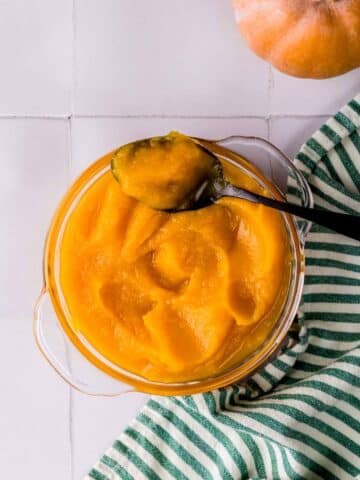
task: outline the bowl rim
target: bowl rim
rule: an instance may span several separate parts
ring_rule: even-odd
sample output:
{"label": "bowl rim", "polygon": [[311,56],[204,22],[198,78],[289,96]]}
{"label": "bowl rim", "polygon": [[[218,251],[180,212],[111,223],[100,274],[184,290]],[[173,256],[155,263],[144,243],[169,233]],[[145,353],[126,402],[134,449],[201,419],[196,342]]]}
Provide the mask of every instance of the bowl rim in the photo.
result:
{"label": "bowl rim", "polygon": [[[282,214],[286,224],[292,249],[293,259],[292,276],[285,304],[276,325],[271,331],[270,337],[251,355],[229,370],[215,376],[202,379],[175,383],[167,383],[152,381],[128,371],[113,364],[88,344],[83,343],[68,320],[69,314],[66,310],[59,283],[56,279],[56,274],[59,252],[59,244],[67,219],[81,197],[93,183],[109,169],[110,161],[113,150],[96,161],[81,173],[65,194],[54,215],[46,238],[43,259],[43,275],[45,289],[49,294],[56,316],[65,335],[83,356],[102,373],[131,386],[141,392],[162,395],[184,395],[204,392],[229,385],[236,382],[243,382],[272,359],[285,340],[300,303],[304,282],[304,270],[305,264],[304,249],[299,230],[293,217],[288,214]],[[230,150],[217,144],[217,141],[203,140],[220,158],[253,173],[256,178],[266,185],[275,198],[283,199],[275,184],[268,180],[249,160]],[[293,293],[290,298],[291,288]]]}

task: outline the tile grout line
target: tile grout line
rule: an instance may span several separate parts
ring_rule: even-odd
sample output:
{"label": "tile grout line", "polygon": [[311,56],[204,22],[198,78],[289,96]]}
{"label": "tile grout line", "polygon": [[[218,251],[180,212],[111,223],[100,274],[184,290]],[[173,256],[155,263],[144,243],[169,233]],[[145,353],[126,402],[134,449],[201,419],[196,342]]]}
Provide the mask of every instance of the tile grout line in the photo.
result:
{"label": "tile grout line", "polygon": [[202,119],[206,120],[209,119],[220,120],[253,119],[264,119],[293,118],[297,119],[323,117],[327,117],[333,115],[333,113],[310,114],[274,113],[273,114],[255,115],[248,114],[242,115],[185,115],[163,114],[89,114],[79,114],[73,115],[73,118],[80,119],[186,119]]}
{"label": "tile grout line", "polygon": [[271,118],[272,116],[273,115],[271,110],[272,106],[272,99],[274,88],[274,74],[273,69],[271,64],[269,62],[269,67],[268,86],[268,118]]}
{"label": "tile grout line", "polygon": [[[74,466],[73,443],[73,392],[72,387],[67,381],[68,395],[68,430],[69,450],[68,448],[69,454],[69,461],[70,479],[74,480]],[[69,347],[65,340],[65,357],[66,365],[71,375],[72,371],[71,366],[71,359],[70,354]]]}
{"label": "tile grout line", "polygon": [[179,119],[190,120],[194,119],[205,120],[227,120],[246,119],[273,120],[290,118],[294,119],[317,118],[329,117],[333,115],[333,113],[310,114],[293,114],[289,113],[283,114],[275,114],[261,115],[250,115],[228,116],[223,116],[181,115],[136,114],[132,115],[110,114],[84,114],[74,115],[76,114],[64,115],[40,114],[39,115],[27,114],[0,114],[0,120],[53,120],[64,121],[76,119],[140,119]]}
{"label": "tile grout line", "polygon": [[[268,141],[272,143],[272,138],[271,140],[272,132],[272,128],[271,119],[269,116],[266,120],[267,132],[267,137]],[[271,156],[270,157],[270,168],[271,178],[274,178],[274,171],[273,162]]]}
{"label": "tile grout line", "polygon": [[271,130],[270,119],[268,116],[266,119],[265,117],[266,125],[266,137],[268,141],[271,141],[270,136],[271,138]]}
{"label": "tile grout line", "polygon": [[[73,433],[73,392],[72,387],[70,384],[68,387],[69,391],[68,412],[68,428],[69,450],[69,460],[70,476],[71,480],[74,480],[74,456]],[[67,180],[69,186],[71,182],[72,162],[72,120],[70,116],[67,121],[68,123],[68,130],[69,134],[68,145],[68,176]],[[71,358],[69,350],[66,344],[66,360],[68,368],[70,372],[72,371],[71,364]]]}
{"label": "tile grout line", "polygon": [[[269,142],[272,142],[272,120],[277,118],[272,112],[272,100],[275,84],[274,71],[270,62],[269,65],[269,71],[268,94],[269,98],[268,109],[268,116],[266,120],[267,136]],[[270,170],[271,178],[274,179],[274,173],[275,169],[273,163],[273,159],[270,154]],[[278,117],[281,118],[286,118],[284,117]]]}
{"label": "tile grout line", "polygon": [[[72,73],[71,80],[70,103],[70,115],[68,116],[69,140],[68,145],[69,145],[68,168],[68,180],[70,185],[72,175],[73,163],[73,117],[75,110],[75,105],[76,83],[77,80],[76,69],[76,0],[72,0],[72,39],[71,43],[72,53]],[[74,466],[75,458],[74,454],[73,431],[74,399],[74,393],[71,386],[69,386],[69,406],[68,404],[69,412],[68,425],[69,431],[70,475],[71,480],[74,480],[75,470]],[[69,368],[71,372],[71,358],[68,354]]]}
{"label": "tile grout line", "polygon": [[76,21],[76,0],[72,0],[72,73],[71,84],[70,107],[71,112],[70,117],[74,116],[75,108],[75,98],[77,87],[76,89],[77,83],[77,73],[76,62],[77,58],[76,43],[77,38]]}
{"label": "tile grout line", "polygon": [[0,120],[56,120],[61,120],[65,121],[69,119],[71,115],[65,114],[62,115],[60,114],[9,114],[0,114]]}
{"label": "tile grout line", "polygon": [[333,113],[310,114],[276,113],[270,113],[262,115],[250,115],[252,114],[244,115],[185,115],[163,114],[77,114],[73,115],[73,118],[78,119],[186,119],[210,119],[220,120],[253,119],[273,119],[292,118],[296,119],[329,117],[333,115]]}
{"label": "tile grout line", "polygon": [[273,76],[272,67],[270,63],[268,65],[268,73],[267,94],[267,108],[268,112],[266,118],[265,116],[267,134],[267,138],[270,142],[270,128],[271,110],[271,101],[273,86]]}
{"label": "tile grout line", "polygon": [[[268,115],[266,119],[267,134],[267,138],[270,143],[271,141],[271,128],[272,120],[274,117],[271,111],[272,103],[272,99],[274,87],[274,76],[272,66],[269,62],[268,67],[269,65],[268,75],[269,73],[268,82]],[[269,159],[270,161],[270,170],[271,178],[274,178],[274,171],[273,160],[271,156],[271,154]]]}
{"label": "tile grout line", "polygon": [[73,159],[73,118],[69,117],[67,121],[68,121],[68,129],[69,133],[68,150],[69,155],[68,158],[68,184],[70,185],[72,179]]}
{"label": "tile grout line", "polygon": [[69,432],[70,454],[70,476],[71,480],[74,480],[74,473],[75,475],[74,466],[74,461],[73,440],[73,408],[74,404],[73,399],[73,390],[71,386],[69,384],[69,401],[68,405],[69,409]]}

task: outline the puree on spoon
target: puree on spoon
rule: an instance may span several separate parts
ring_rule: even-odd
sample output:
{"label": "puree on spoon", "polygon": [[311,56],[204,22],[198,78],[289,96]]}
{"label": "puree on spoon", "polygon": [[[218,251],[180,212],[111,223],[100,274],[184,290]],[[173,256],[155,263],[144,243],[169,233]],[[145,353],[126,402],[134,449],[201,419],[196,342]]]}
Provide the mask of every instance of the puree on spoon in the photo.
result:
{"label": "puree on spoon", "polygon": [[[267,339],[278,318],[286,297],[290,277],[291,263],[290,247],[281,214],[264,206],[237,199],[225,198],[202,210],[171,214],[155,210],[128,195],[152,196],[156,204],[163,199],[153,188],[158,179],[168,209],[175,195],[177,200],[190,190],[189,183],[202,181],[206,173],[208,160],[192,149],[192,141],[178,134],[176,148],[157,140],[152,149],[153,169],[146,155],[146,147],[137,146],[140,162],[127,174],[126,186],[120,181],[121,189],[109,171],[102,175],[83,195],[67,221],[60,249],[60,281],[73,327],[84,335],[94,348],[115,364],[151,380],[163,382],[180,382],[213,376],[233,366],[253,352]],[[233,166],[224,164],[224,173],[233,183],[245,186],[264,195],[262,187],[252,178]],[[170,195],[161,185],[162,178],[153,174],[166,169],[176,181]],[[142,170],[144,161],[148,166]]]}
{"label": "puree on spoon", "polygon": [[112,171],[123,192],[155,209],[162,210],[168,210],[175,209],[184,202],[186,202],[188,196],[214,175],[215,162],[206,150],[196,143],[191,138],[176,132],[172,132],[162,137],[156,137],[131,143],[123,146],[117,151],[113,157],[111,165]]}

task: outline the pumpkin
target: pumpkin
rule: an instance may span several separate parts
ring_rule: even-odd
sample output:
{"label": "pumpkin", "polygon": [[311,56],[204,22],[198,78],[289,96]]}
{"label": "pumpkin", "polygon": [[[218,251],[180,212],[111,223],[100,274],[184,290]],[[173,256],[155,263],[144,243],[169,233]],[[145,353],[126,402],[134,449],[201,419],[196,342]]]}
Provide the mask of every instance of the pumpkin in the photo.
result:
{"label": "pumpkin", "polygon": [[342,74],[360,66],[360,0],[233,0],[237,24],[240,31],[250,47],[255,53],[272,64],[277,69],[292,76],[308,78],[327,78]]}

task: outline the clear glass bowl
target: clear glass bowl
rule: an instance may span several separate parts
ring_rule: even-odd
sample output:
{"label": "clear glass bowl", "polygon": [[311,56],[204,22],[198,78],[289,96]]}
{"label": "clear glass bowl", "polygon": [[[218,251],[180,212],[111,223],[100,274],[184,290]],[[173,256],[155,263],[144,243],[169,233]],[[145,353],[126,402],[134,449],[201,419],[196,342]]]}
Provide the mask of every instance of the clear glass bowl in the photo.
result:
{"label": "clear glass bowl", "polygon": [[[112,152],[89,167],[73,184],[60,204],[52,220],[45,245],[43,264],[44,284],[35,307],[33,330],[38,347],[49,363],[63,379],[73,387],[85,393],[92,395],[114,396],[131,391],[138,391],[162,395],[180,395],[203,392],[245,380],[274,356],[284,341],[295,316],[302,294],[304,275],[304,245],[306,236],[311,226],[309,222],[298,222],[294,217],[282,213],[292,251],[292,274],[287,299],[276,324],[268,339],[251,355],[230,370],[212,377],[190,382],[172,383],[154,382],[125,370],[107,360],[88,343],[84,337],[72,328],[59,280],[59,258],[60,246],[65,225],[69,216],[86,190],[102,175],[108,170]],[[270,191],[274,197],[282,198],[286,195],[287,185],[290,180],[299,190],[299,203],[308,207],[312,207],[312,197],[310,189],[302,174],[280,150],[264,139],[253,137],[232,136],[224,139],[213,141],[201,139],[203,143],[224,162],[228,162],[245,171]]]}

